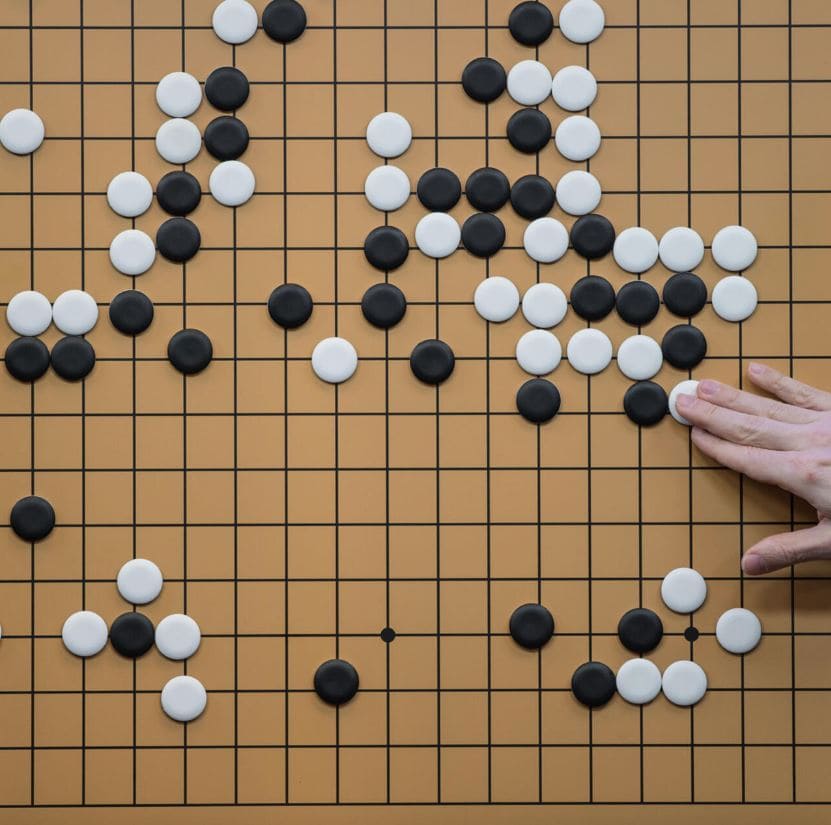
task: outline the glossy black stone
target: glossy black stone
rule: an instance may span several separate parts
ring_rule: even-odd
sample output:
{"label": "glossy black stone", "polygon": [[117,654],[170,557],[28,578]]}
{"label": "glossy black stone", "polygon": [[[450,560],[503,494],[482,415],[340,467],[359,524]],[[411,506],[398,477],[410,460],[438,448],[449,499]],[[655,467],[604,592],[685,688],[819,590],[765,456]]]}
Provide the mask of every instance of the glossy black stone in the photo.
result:
{"label": "glossy black stone", "polygon": [[285,329],[295,329],[303,325],[309,318],[313,311],[313,300],[307,289],[301,285],[293,283],[286,283],[275,288],[270,295],[268,301],[268,312],[273,321]]}
{"label": "glossy black stone", "polygon": [[367,321],[380,329],[388,329],[400,322],[406,313],[407,303],[405,295],[397,286],[387,283],[380,283],[372,286],[364,293],[361,303],[362,312]]}
{"label": "glossy black stone", "polygon": [[460,199],[462,191],[460,180],[456,174],[450,170],[442,167],[438,167],[425,171],[419,179],[416,190],[418,198],[424,207],[431,211],[446,212],[453,208]]}
{"label": "glossy black stone", "polygon": [[700,330],[692,325],[680,324],[667,331],[662,341],[662,349],[665,360],[678,369],[691,369],[698,365],[706,356],[707,348],[706,338]]}
{"label": "glossy black stone", "polygon": [[548,215],[555,203],[555,190],[548,180],[538,175],[530,174],[518,179],[511,188],[510,197],[513,208],[521,216],[529,220],[533,220]]}
{"label": "glossy black stone", "polygon": [[201,187],[197,179],[190,173],[183,171],[172,171],[163,176],[158,183],[156,194],[159,205],[168,213],[175,216],[185,216],[197,208],[201,200]]}
{"label": "glossy black stone", "polygon": [[215,69],[209,74],[205,82],[205,95],[209,102],[216,108],[222,111],[232,111],[241,108],[248,99],[250,89],[248,80],[245,74],[236,68],[227,66]]}
{"label": "glossy black stone", "polygon": [[694,273],[687,272],[676,274],[669,278],[663,287],[663,300],[666,307],[671,313],[680,317],[692,317],[699,313],[705,305],[707,300],[707,287],[703,280]]}
{"label": "glossy black stone", "polygon": [[91,344],[84,338],[80,336],[66,336],[58,341],[53,347],[51,354],[51,365],[57,375],[68,381],[77,381],[83,379],[92,371],[96,359],[95,352]]}
{"label": "glossy black stone", "polygon": [[307,23],[307,17],[303,6],[295,0],[271,0],[262,13],[262,24],[264,32],[273,40],[280,43],[289,43],[298,39],[304,33]]}
{"label": "glossy black stone", "polygon": [[191,259],[199,250],[201,243],[201,235],[197,226],[187,218],[181,217],[168,218],[157,230],[156,239],[156,245],[160,254],[168,260],[175,263],[184,263]]}
{"label": "glossy black stone", "polygon": [[167,350],[168,358],[173,366],[182,373],[189,375],[198,373],[205,369],[211,361],[213,352],[210,338],[203,331],[196,329],[183,329],[173,335],[169,342]]}
{"label": "glossy black stone", "polygon": [[18,500],[13,506],[10,513],[10,526],[17,536],[26,541],[33,542],[39,541],[46,537],[51,532],[55,525],[55,512],[52,506],[46,499],[34,495],[30,495]]}
{"label": "glossy black stone", "polygon": [[489,213],[477,213],[472,215],[464,222],[461,232],[461,240],[464,247],[474,255],[484,258],[492,256],[501,249],[505,242],[506,235],[504,225],[498,217]]}
{"label": "glossy black stone", "polygon": [[518,412],[527,420],[533,423],[542,424],[552,419],[559,411],[561,400],[559,391],[555,385],[546,379],[536,378],[527,381],[517,390],[516,403]]}
{"label": "glossy black stone", "polygon": [[246,150],[249,144],[249,132],[244,122],[235,117],[223,115],[212,120],[205,129],[204,134],[205,147],[212,156],[221,161],[233,160],[239,158]]}
{"label": "glossy black stone", "polygon": [[379,226],[372,230],[367,236],[364,243],[364,249],[365,255],[370,264],[380,270],[385,271],[393,270],[401,266],[406,260],[409,254],[409,243],[405,234],[395,226]]}
{"label": "glossy black stone", "polygon": [[488,103],[497,99],[505,91],[507,79],[505,70],[501,64],[489,57],[480,57],[472,60],[467,64],[462,74],[462,85],[464,90],[470,98],[482,103]]}
{"label": "glossy black stone", "polygon": [[616,691],[616,681],[614,672],[605,664],[598,662],[587,662],[577,668],[572,677],[571,685],[573,694],[582,704],[593,708],[605,705],[614,695]]}
{"label": "glossy black stone", "polygon": [[121,655],[130,658],[138,658],[147,652],[154,644],[154,627],[150,619],[142,613],[130,611],[120,615],[111,624],[109,634],[112,646]]}
{"label": "glossy black stone", "polygon": [[577,314],[582,318],[589,321],[595,321],[603,319],[611,312],[615,305],[615,290],[609,281],[602,277],[594,275],[588,275],[578,280],[572,288],[570,296],[572,307]]}
{"label": "glossy black stone", "polygon": [[532,154],[541,151],[551,139],[552,129],[550,121],[544,113],[536,109],[526,108],[519,110],[512,115],[507,124],[506,132],[509,141],[513,147],[522,152]]}
{"label": "glossy black stone", "polygon": [[552,12],[542,3],[530,0],[520,3],[511,11],[508,22],[509,30],[516,41],[527,46],[537,46],[546,41],[553,31],[554,23]]}
{"label": "glossy black stone", "polygon": [[419,380],[429,384],[439,384],[449,378],[453,371],[455,364],[455,357],[453,351],[445,342],[435,339],[428,339],[417,344],[410,355],[410,363],[412,371]]}
{"label": "glossy black stone", "polygon": [[109,317],[112,324],[117,330],[127,335],[137,335],[145,331],[150,325],[154,317],[154,305],[147,295],[137,290],[126,290],[115,296],[110,303],[109,312]]}
{"label": "glossy black stone", "polygon": [[659,616],[651,610],[643,608],[635,608],[625,613],[621,618],[618,625],[618,636],[623,645],[629,650],[636,653],[646,653],[655,649],[661,641],[663,634],[663,625]]}
{"label": "glossy black stone", "polygon": [[389,627],[385,627],[380,634],[380,638],[386,643],[390,643],[395,640],[396,635],[395,630]]}
{"label": "glossy black stone", "polygon": [[50,356],[48,348],[38,337],[24,336],[11,341],[4,354],[4,362],[8,373],[21,382],[33,382],[46,373],[50,363]]}
{"label": "glossy black stone", "polygon": [[509,632],[513,639],[521,646],[530,650],[535,650],[544,646],[553,636],[555,624],[552,614],[547,608],[539,604],[524,604],[514,610],[509,621]]}
{"label": "glossy black stone", "polygon": [[498,169],[490,167],[483,167],[474,171],[467,179],[465,186],[465,195],[469,203],[476,209],[483,212],[494,212],[501,208],[508,200],[510,196],[510,184],[506,175]]}
{"label": "glossy black stone", "polygon": [[629,419],[640,426],[652,426],[660,422],[668,412],[668,397],[666,391],[659,385],[651,381],[642,381],[631,385],[624,395],[623,403],[624,409]]}
{"label": "glossy black stone", "polygon": [[570,236],[572,246],[581,256],[590,260],[594,260],[604,257],[612,250],[616,236],[614,228],[611,222],[603,216],[595,213],[580,217],[573,225]]}
{"label": "glossy black stone", "polygon": [[686,641],[690,642],[694,642],[698,640],[700,634],[697,628],[693,626],[687,627],[684,632],[684,637]]}
{"label": "glossy black stone", "polygon": [[326,702],[333,705],[341,705],[353,698],[359,688],[359,676],[354,666],[344,660],[332,659],[320,664],[314,676],[314,688],[319,697]]}
{"label": "glossy black stone", "polygon": [[624,284],[618,291],[616,298],[616,307],[619,315],[626,323],[636,326],[646,325],[655,318],[660,308],[660,298],[654,287],[647,282],[635,280]]}

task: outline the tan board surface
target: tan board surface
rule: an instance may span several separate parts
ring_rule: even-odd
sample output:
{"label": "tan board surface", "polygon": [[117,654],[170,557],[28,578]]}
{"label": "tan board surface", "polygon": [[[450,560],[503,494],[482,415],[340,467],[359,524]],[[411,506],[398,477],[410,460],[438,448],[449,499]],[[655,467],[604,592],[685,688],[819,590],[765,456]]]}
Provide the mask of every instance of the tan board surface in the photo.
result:
{"label": "tan board surface", "polygon": [[[569,288],[588,266],[573,251],[552,267],[534,265],[521,248],[524,222],[506,207],[507,247],[487,264],[461,251],[438,264],[416,252],[390,277],[411,302],[404,322],[386,334],[367,325],[358,306],[365,288],[382,279],[363,259],[363,238],[384,219],[363,199],[363,179],[377,163],[362,137],[369,117],[386,108],[403,113],[415,127],[413,147],[397,162],[413,180],[435,164],[465,175],[488,163],[514,178],[536,171],[554,181],[571,167],[551,146],[536,160],[512,150],[503,134],[514,105],[506,96],[486,108],[466,98],[457,81],[468,59],[487,53],[508,66],[535,53],[511,40],[505,24],[514,0],[304,0],[310,28],[285,50],[262,34],[237,49],[219,42],[209,25],[214,0],[0,0],[0,110],[30,105],[44,118],[48,139],[31,160],[0,153],[0,301],[31,287],[54,299],[63,289],[83,287],[101,304],[94,373],[81,385],[48,374],[31,388],[0,374],[0,510],[33,491],[54,503],[59,526],[33,550],[3,527],[0,533],[0,818],[4,822],[302,822],[609,821],[769,821],[828,822],[831,745],[831,567],[815,564],[755,581],[740,578],[741,549],[764,535],[812,521],[806,505],[714,466],[689,446],[688,431],[670,419],[641,432],[620,411],[627,380],[613,366],[589,380],[564,364],[552,375],[564,398],[560,417],[538,430],[515,414],[514,395],[524,378],[512,355],[525,320],[487,326],[472,309],[472,289],[487,274],[508,274],[522,290],[541,279]],[[693,372],[739,385],[749,359],[760,359],[807,381],[829,385],[829,133],[831,13],[821,0],[604,0],[608,29],[590,48],[570,44],[556,31],[538,54],[549,67],[588,64],[601,86],[592,112],[605,138],[590,167],[605,187],[601,210],[620,228],[641,223],[656,234],[688,222],[709,241],[720,226],[741,222],[757,234],[762,250],[750,273],[762,303],[742,326],[719,321],[709,305],[696,320],[709,342],[708,358]],[[252,80],[251,98],[239,113],[254,138],[244,158],[257,176],[257,195],[236,213],[205,197],[195,215],[204,247],[185,268],[160,260],[134,283],[156,303],[156,320],[135,342],[112,329],[107,302],[132,283],[109,266],[111,237],[132,223],[109,211],[104,193],[113,174],[133,167],[154,182],[172,168],[155,153],[155,82],[182,67],[200,78],[232,62]],[[113,585],[118,567],[132,556],[152,558],[166,575],[164,592],[145,612],[154,620],[186,610],[203,628],[203,647],[184,667],[151,651],[134,665],[110,649],[83,663],[64,650],[59,635],[65,616],[84,607],[111,620],[129,608]],[[618,667],[628,656],[615,635],[620,615],[641,604],[659,612],[668,633],[653,658],[661,666],[692,655],[707,671],[711,691],[695,710],[675,708],[661,697],[642,710],[619,699],[590,713],[568,691],[572,671],[590,657]],[[664,573],[691,564],[709,579],[709,599],[695,617],[699,641],[684,641],[688,619],[665,610],[658,593]],[[354,379],[336,389],[315,379],[308,358],[316,341],[336,333],[353,341],[362,359]],[[712,634],[719,613],[740,603],[759,613],[766,633],[760,648],[742,659],[723,652]],[[185,728],[163,716],[160,686],[182,671],[199,677],[210,693],[206,714]],[[539,654],[520,650],[506,633],[515,606],[539,599],[555,615],[558,636]],[[273,326],[263,306],[272,288],[285,280],[303,283],[317,302],[309,324],[289,334]],[[315,667],[335,654],[356,664],[362,691],[336,712],[310,690]],[[184,380],[166,360],[167,341],[183,325],[201,328],[213,339],[214,361],[204,373]],[[437,391],[417,383],[406,360],[418,340],[439,336],[458,356],[455,375]],[[422,209],[415,197],[388,220],[411,236]],[[619,286],[631,279],[608,258],[588,267]],[[155,203],[134,225],[153,236],[164,215]],[[188,167],[206,187],[213,161],[204,150]],[[677,321],[664,308],[644,331],[658,338]],[[598,324],[618,344],[631,330],[613,315]],[[708,253],[698,272],[711,288],[721,275]],[[667,390],[686,375],[665,365],[657,379]],[[583,324],[571,311],[557,332],[563,341]],[[217,114],[205,100],[193,119],[202,128]],[[644,277],[659,289],[669,274],[659,264]],[[555,124],[564,116],[550,100],[541,106]],[[387,646],[378,635],[387,625],[399,635]],[[463,201],[452,213],[462,220],[473,210]]]}

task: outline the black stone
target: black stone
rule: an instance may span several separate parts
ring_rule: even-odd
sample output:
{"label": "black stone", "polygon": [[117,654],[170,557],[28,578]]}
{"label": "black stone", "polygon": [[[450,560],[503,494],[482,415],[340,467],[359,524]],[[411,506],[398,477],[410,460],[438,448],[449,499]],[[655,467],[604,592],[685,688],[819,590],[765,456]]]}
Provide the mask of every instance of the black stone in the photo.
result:
{"label": "black stone", "polygon": [[484,258],[492,256],[501,249],[505,242],[506,232],[502,221],[494,215],[489,213],[477,213],[470,216],[464,223],[461,230],[461,241],[465,248],[474,255]]}
{"label": "black stone", "polygon": [[510,196],[510,184],[505,174],[496,168],[488,167],[483,167],[474,171],[467,179],[465,186],[465,194],[468,201],[475,209],[485,212],[492,212],[501,208],[508,200]]}
{"label": "black stone", "polygon": [[295,0],[271,0],[262,13],[262,25],[265,32],[272,40],[281,43],[289,43],[298,39],[303,33],[307,24],[306,13],[302,5]]}
{"label": "black stone", "polygon": [[676,274],[669,278],[663,287],[663,300],[666,307],[671,313],[681,317],[691,317],[699,313],[706,303],[707,299],[707,287],[703,280],[694,273],[687,272]]}
{"label": "black stone", "polygon": [[51,365],[57,375],[68,381],[77,381],[83,379],[92,371],[96,359],[95,352],[91,344],[84,338],[80,336],[66,336],[58,341],[53,347],[51,354]]}
{"label": "black stone", "polygon": [[660,308],[660,298],[654,287],[646,281],[636,280],[627,283],[619,289],[616,299],[617,312],[626,323],[636,326],[641,326],[647,324],[655,318]]}
{"label": "black stone", "polygon": [[431,211],[446,212],[453,208],[459,200],[462,192],[460,180],[456,174],[449,169],[438,167],[426,171],[421,176],[417,184],[416,193],[423,206]]}
{"label": "black stone", "polygon": [[10,375],[20,381],[27,382],[33,382],[46,373],[50,363],[50,357],[48,347],[37,337],[23,336],[13,340],[7,347],[4,357],[5,366]]}
{"label": "black stone", "polygon": [[512,115],[508,122],[506,130],[508,139],[512,146],[523,153],[531,154],[541,151],[551,139],[552,129],[550,121],[544,113],[536,109],[526,108],[519,110]]}
{"label": "black stone", "polygon": [[204,142],[207,150],[215,158],[221,161],[235,160],[245,152],[249,144],[249,132],[244,122],[237,118],[229,116],[220,116],[211,121],[204,130]]}
{"label": "black stone", "polygon": [[595,321],[603,319],[611,312],[615,305],[615,290],[609,281],[602,277],[593,275],[588,275],[578,280],[572,288],[570,296],[572,307],[577,314],[582,318],[589,321]]}
{"label": "black stone", "polygon": [[548,180],[538,175],[530,174],[518,179],[511,188],[510,197],[513,208],[521,216],[527,219],[532,220],[545,216],[550,212],[555,203],[555,190]]}
{"label": "black stone", "polygon": [[470,98],[479,102],[488,103],[497,99],[505,91],[507,79],[505,70],[501,64],[491,58],[485,57],[480,57],[468,62],[462,74],[462,85],[464,90]]}
{"label": "black stone", "polygon": [[530,0],[518,4],[511,12],[508,23],[510,32],[516,41],[527,46],[538,46],[547,40],[553,30],[554,22],[552,12],[542,3]]}
{"label": "black stone", "polygon": [[10,515],[10,526],[17,536],[26,541],[33,542],[39,541],[46,537],[51,532],[55,525],[55,512],[51,504],[40,496],[31,495],[20,499],[13,506]]}
{"label": "black stone", "polygon": [[146,653],[154,645],[154,627],[150,619],[142,613],[136,612],[127,612],[117,617],[112,623],[109,632],[111,644],[116,651],[123,656],[130,658],[137,658]]}
{"label": "black stone", "polygon": [[694,368],[705,358],[707,350],[707,342],[705,337],[699,329],[691,325],[681,324],[668,329],[662,341],[662,349],[665,360],[677,368],[686,370]]}
{"label": "black stone", "polygon": [[605,664],[598,662],[587,662],[577,668],[572,677],[571,685],[573,694],[582,704],[593,708],[605,705],[614,695],[616,691],[616,681],[614,672]]}
{"label": "black stone", "polygon": [[247,100],[249,95],[249,82],[245,74],[235,67],[221,67],[212,71],[208,76],[205,82],[205,95],[209,102],[216,108],[223,111],[232,111],[241,108]]}
{"label": "black stone", "polygon": [[405,295],[397,286],[387,283],[380,283],[372,286],[364,293],[361,303],[362,312],[367,321],[380,329],[388,329],[400,322],[406,313],[407,303]]}
{"label": "black stone", "polygon": [[624,395],[623,404],[626,414],[630,420],[641,426],[652,426],[660,422],[668,412],[668,399],[666,391],[659,385],[650,381],[642,381],[632,385]]}
{"label": "black stone", "polygon": [[435,339],[428,339],[417,344],[410,355],[410,363],[412,371],[417,378],[428,384],[439,384],[446,380],[453,372],[455,364],[455,357],[453,351],[445,342]]}
{"label": "black stone", "polygon": [[319,697],[329,704],[336,705],[344,704],[354,697],[359,687],[359,678],[356,669],[348,662],[338,659],[331,659],[320,665],[314,675],[314,688]]}
{"label": "black stone", "polygon": [[364,243],[364,249],[365,255],[370,264],[380,270],[385,271],[393,270],[401,266],[406,260],[409,254],[409,242],[405,234],[395,226],[379,226],[371,231],[367,236]]}
{"label": "black stone", "polygon": [[313,309],[313,300],[307,289],[299,284],[287,283],[275,288],[270,295],[268,301],[268,312],[273,321],[285,329],[295,329],[303,325],[311,316]]}
{"label": "black stone", "polygon": [[183,329],[173,335],[169,342],[167,350],[168,358],[173,366],[181,372],[188,375],[198,373],[205,369],[211,361],[213,353],[211,340],[205,333],[197,329]]}
{"label": "black stone", "polygon": [[195,210],[201,201],[201,188],[197,179],[190,173],[183,171],[172,171],[163,176],[158,183],[156,192],[158,203],[167,213],[177,216],[184,216]]}
{"label": "black stone", "polygon": [[546,422],[553,418],[559,410],[561,402],[560,393],[556,386],[548,380],[540,378],[527,380],[519,389],[516,396],[516,404],[518,412],[526,419],[532,423],[541,424]]}
{"label": "black stone", "polygon": [[156,246],[161,255],[171,262],[178,263],[183,263],[191,259],[199,250],[201,243],[201,235],[197,226],[185,217],[175,217],[169,219],[162,224],[157,231],[156,238]]}
{"label": "black stone", "polygon": [[385,627],[380,633],[380,637],[384,642],[389,644],[395,639],[396,635],[395,630],[389,627]]}
{"label": "black stone", "polygon": [[117,330],[127,335],[138,335],[149,327],[154,317],[154,305],[148,296],[138,290],[128,290],[120,293],[113,298],[110,304],[109,311],[110,321]]}
{"label": "black stone", "polygon": [[580,217],[572,227],[570,237],[572,245],[581,256],[590,260],[595,260],[603,257],[612,250],[616,236],[614,227],[608,219],[601,215],[595,213]]}
{"label": "black stone", "polygon": [[686,641],[690,642],[694,642],[698,640],[700,634],[697,628],[693,626],[687,627],[684,632],[684,637]]}
{"label": "black stone", "polygon": [[625,613],[621,618],[618,625],[618,635],[623,645],[629,650],[636,653],[646,653],[655,649],[661,641],[663,634],[663,623],[657,614],[651,610],[643,608],[635,608]]}
{"label": "black stone", "polygon": [[509,625],[510,636],[521,646],[530,650],[535,650],[543,647],[550,639],[554,632],[555,623],[551,613],[547,608],[539,604],[525,604],[515,609],[510,618]]}

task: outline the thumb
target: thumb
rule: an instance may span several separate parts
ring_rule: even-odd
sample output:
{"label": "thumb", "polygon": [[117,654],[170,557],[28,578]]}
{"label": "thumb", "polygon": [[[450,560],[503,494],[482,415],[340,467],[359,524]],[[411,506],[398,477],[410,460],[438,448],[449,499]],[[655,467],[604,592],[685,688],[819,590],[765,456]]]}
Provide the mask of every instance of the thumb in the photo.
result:
{"label": "thumb", "polygon": [[770,572],[805,561],[831,558],[831,520],[823,519],[815,527],[771,536],[764,539],[748,549],[742,560],[742,569],[746,575],[758,575]]}

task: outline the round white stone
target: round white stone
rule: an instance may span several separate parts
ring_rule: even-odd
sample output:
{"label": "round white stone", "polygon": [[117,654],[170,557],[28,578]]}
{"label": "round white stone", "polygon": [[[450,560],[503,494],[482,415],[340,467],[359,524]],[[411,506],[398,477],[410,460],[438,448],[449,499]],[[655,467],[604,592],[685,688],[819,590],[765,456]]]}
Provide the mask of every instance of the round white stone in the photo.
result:
{"label": "round white stone", "polygon": [[650,379],[660,371],[663,361],[663,356],[660,344],[654,339],[646,335],[634,335],[627,338],[619,345],[617,356],[617,365],[621,372],[627,377],[635,381],[641,381]]}
{"label": "round white stone", "polygon": [[397,166],[391,165],[383,165],[377,167],[370,172],[365,181],[364,188],[365,195],[369,203],[375,208],[382,211],[393,211],[398,209],[406,203],[411,193],[411,183],[405,172]]}
{"label": "round white stone", "polygon": [[589,159],[596,154],[600,147],[601,141],[601,134],[598,126],[591,118],[581,115],[573,115],[563,120],[558,126],[555,133],[555,145],[562,156],[576,162],[581,162]]}
{"label": "round white stone", "polygon": [[523,105],[532,106],[542,103],[551,94],[552,84],[551,73],[544,64],[536,60],[527,59],[515,64],[509,71],[507,75],[507,90],[510,96],[517,102]]}
{"label": "round white stone", "polygon": [[622,231],[616,238],[613,249],[613,255],[618,265],[627,272],[639,274],[647,271],[658,261],[659,249],[658,241],[650,231],[641,227],[631,227]]}
{"label": "round white stone", "polygon": [[117,576],[117,587],[120,594],[125,600],[133,604],[147,604],[156,599],[162,590],[163,582],[163,576],[158,566],[152,561],[142,558],[128,560],[120,569]]}
{"label": "round white stone", "polygon": [[557,105],[568,111],[582,111],[593,103],[597,94],[597,83],[593,74],[587,69],[581,66],[573,65],[560,69],[554,76],[551,88],[552,96]]}
{"label": "round white stone", "polygon": [[497,323],[509,320],[517,311],[520,300],[519,291],[512,281],[502,276],[491,276],[482,281],[477,287],[474,294],[474,306],[479,315],[486,320]]}
{"label": "round white stone", "polygon": [[716,623],[716,638],[721,647],[734,654],[743,654],[752,650],[759,644],[762,634],[762,628],[759,618],[752,612],[744,608],[733,608],[722,614]]}
{"label": "round white stone", "polygon": [[743,321],[751,316],[755,310],[758,302],[758,295],[755,286],[748,278],[738,275],[731,275],[723,278],[714,287],[711,298],[714,311],[723,319],[732,322],[738,322]]}
{"label": "round white stone", "polygon": [[75,288],[61,293],[55,300],[52,310],[53,320],[57,328],[62,332],[68,335],[82,335],[90,331],[96,324],[99,312],[95,299],[87,292]]}
{"label": "round white stone", "polygon": [[564,37],[575,43],[583,44],[591,42],[601,35],[605,26],[605,17],[603,9],[595,0],[569,0],[562,9],[559,16],[559,28]]}
{"label": "round white stone", "polygon": [[415,242],[418,247],[425,255],[435,258],[443,258],[449,256],[458,248],[461,237],[461,231],[459,225],[455,219],[447,213],[434,212],[426,215],[419,220],[415,230]]}
{"label": "round white stone", "polygon": [[163,710],[170,718],[180,722],[189,722],[200,716],[207,704],[207,693],[201,682],[192,676],[180,675],[171,679],[166,683],[161,692],[161,705]]}
{"label": "round white stone", "polygon": [[755,236],[745,227],[734,225],[722,228],[715,236],[712,242],[712,252],[715,262],[723,269],[734,272],[740,272],[750,267],[756,259],[758,246]]}
{"label": "round white stone", "polygon": [[196,621],[186,614],[171,614],[162,619],[158,624],[155,631],[155,643],[160,653],[170,660],[183,660],[192,656],[199,648],[201,641],[201,631]]}
{"label": "round white stone", "polygon": [[130,218],[143,214],[151,205],[153,194],[152,186],[146,177],[134,171],[125,171],[117,175],[110,181],[107,191],[107,198],[110,208],[119,215]]}
{"label": "round white stone", "polygon": [[156,252],[153,240],[141,230],[131,229],[120,232],[111,242],[109,253],[111,262],[116,270],[126,275],[141,275],[151,267],[155,259]]}
{"label": "round white stone", "polygon": [[62,640],[67,649],[76,656],[83,657],[93,656],[99,652],[106,646],[108,639],[108,628],[104,619],[95,612],[84,610],[72,614],[65,621],[62,628]]}
{"label": "round white stone", "polygon": [[382,112],[372,118],[367,127],[366,134],[366,139],[370,149],[377,155],[387,158],[397,157],[404,153],[409,147],[412,141],[412,130],[408,121],[400,114],[393,112]]}
{"label": "round white stone", "polygon": [[18,293],[11,298],[6,309],[6,317],[8,325],[19,335],[36,336],[44,332],[50,325],[52,321],[52,306],[47,298],[42,293],[31,290],[27,290]]}
{"label": "round white stone", "polygon": [[566,315],[568,307],[566,295],[560,287],[551,283],[538,283],[529,288],[522,299],[522,312],[527,321],[535,327],[546,329],[558,325]]}
{"label": "round white stone", "polygon": [[659,246],[660,259],[666,268],[675,273],[690,271],[699,265],[703,259],[704,253],[704,243],[700,235],[695,231],[687,227],[676,227],[669,230],[662,236]]}
{"label": "round white stone", "polygon": [[623,663],[616,674],[616,689],[623,699],[632,704],[642,705],[650,702],[661,692],[661,674],[659,669],[651,660],[642,658],[632,658]]}
{"label": "round white stone", "polygon": [[253,173],[247,165],[237,160],[230,160],[218,164],[211,173],[209,180],[209,188],[214,199],[220,204],[231,207],[237,207],[248,201],[253,195],[255,188],[255,178]]}
{"label": "round white stone", "polygon": [[358,364],[358,356],[354,346],[348,341],[339,337],[330,337],[320,341],[314,348],[311,361],[313,370],[318,377],[327,382],[336,384],[344,382],[354,374]]}
{"label": "round white stone", "polygon": [[19,108],[7,112],[0,121],[0,142],[6,150],[15,154],[24,155],[32,153],[42,144],[45,134],[44,125],[40,117],[35,112],[28,109]]}
{"label": "round white stone", "polygon": [[683,394],[695,396],[697,394],[698,380],[688,379],[678,383],[671,391],[668,398],[668,405],[670,413],[675,420],[686,426],[690,426],[690,422],[681,415],[677,409],[677,402],[678,396]]}
{"label": "round white stone", "polygon": [[556,188],[556,198],[559,205],[565,212],[577,216],[588,214],[596,209],[600,202],[602,195],[601,185],[595,176],[588,172],[580,170],[574,170],[567,173],[560,178]]}
{"label": "round white stone", "polygon": [[677,613],[686,614],[692,613],[699,609],[706,599],[707,593],[707,587],[706,582],[699,572],[691,568],[676,568],[668,573],[663,579],[661,587],[661,597],[667,607]]}
{"label": "round white stone", "polygon": [[171,117],[178,118],[188,117],[198,109],[202,99],[202,89],[197,79],[191,74],[181,71],[176,71],[165,75],[159,82],[156,89],[156,100],[159,107],[164,113]]}
{"label": "round white stone", "polygon": [[597,374],[607,367],[611,361],[613,350],[612,343],[606,334],[595,328],[588,328],[577,331],[571,338],[567,346],[567,357],[570,364],[576,371],[588,375]]}
{"label": "round white stone", "polygon": [[246,0],[223,0],[214,10],[212,18],[212,26],[217,36],[226,43],[233,44],[241,44],[253,37],[258,27],[258,17],[256,9]]}
{"label": "round white stone", "polygon": [[665,670],[662,677],[662,689],[664,694],[669,701],[676,705],[685,707],[694,705],[704,697],[708,685],[706,673],[697,663],[687,660],[682,660],[671,663]]}
{"label": "round white stone", "polygon": [[532,221],[526,228],[523,237],[523,245],[528,255],[534,260],[541,263],[552,263],[563,257],[568,249],[570,235],[562,223],[556,219],[548,217],[543,217]]}
{"label": "round white stone", "polygon": [[527,332],[518,340],[516,347],[516,359],[523,370],[533,375],[541,376],[551,372],[559,365],[562,355],[562,347],[556,336],[548,331],[540,329],[536,329]]}
{"label": "round white stone", "polygon": [[184,164],[194,159],[199,153],[201,146],[201,135],[199,129],[193,122],[180,118],[165,121],[159,128],[156,134],[155,143],[158,154],[165,160],[173,164]]}

